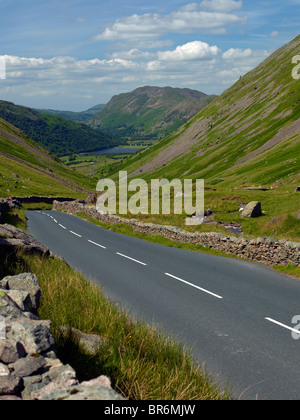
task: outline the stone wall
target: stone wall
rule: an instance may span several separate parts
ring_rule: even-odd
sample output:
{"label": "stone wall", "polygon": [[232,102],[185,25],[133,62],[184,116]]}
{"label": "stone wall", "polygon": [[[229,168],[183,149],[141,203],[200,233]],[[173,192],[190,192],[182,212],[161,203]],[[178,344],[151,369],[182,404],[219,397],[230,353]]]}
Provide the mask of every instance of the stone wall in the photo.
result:
{"label": "stone wall", "polygon": [[250,239],[243,237],[235,237],[213,232],[209,233],[191,233],[176,227],[159,225],[148,223],[141,223],[134,219],[127,219],[112,215],[103,215],[98,213],[95,206],[88,206],[78,201],[68,202],[60,202],[54,201],[53,206],[53,210],[59,210],[74,214],[81,212],[90,216],[100,221],[111,224],[122,223],[127,223],[136,231],[153,235],[160,235],[177,242],[190,243],[207,247],[240,257],[270,265],[289,265],[300,266],[300,243],[283,240],[279,240],[272,238],[262,238]]}
{"label": "stone wall", "polygon": [[12,199],[17,201],[22,204],[23,203],[38,203],[53,204],[54,201],[63,202],[75,201],[74,200],[74,198],[58,197],[54,197],[36,196],[30,196],[26,197],[12,197]]}
{"label": "stone wall", "polygon": [[2,222],[2,214],[9,211],[9,206],[5,199],[0,198],[0,225]]}
{"label": "stone wall", "polygon": [[41,320],[37,314],[40,302],[41,292],[37,277],[30,273],[26,273],[11,277],[7,277],[0,281],[0,400],[126,400],[113,390],[109,378],[101,376],[91,381],[80,383],[73,368],[62,363],[57,356],[55,346],[55,340],[50,330],[51,322]]}

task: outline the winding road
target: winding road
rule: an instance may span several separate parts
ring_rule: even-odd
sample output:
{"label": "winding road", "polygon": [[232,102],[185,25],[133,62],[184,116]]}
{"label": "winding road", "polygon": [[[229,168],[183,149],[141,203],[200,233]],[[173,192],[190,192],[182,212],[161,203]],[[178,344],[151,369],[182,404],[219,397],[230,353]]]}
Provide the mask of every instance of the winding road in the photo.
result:
{"label": "winding road", "polygon": [[282,275],[262,265],[232,258],[220,257],[163,246],[112,232],[101,228],[74,216],[54,211],[30,211],[25,213],[28,219],[28,231],[38,240],[64,259],[74,268],[81,272],[88,278],[99,284],[109,299],[120,304],[136,316],[159,325],[163,329],[191,347],[195,357],[207,370],[220,385],[231,390],[234,398],[246,400],[298,400],[300,396],[300,282]]}

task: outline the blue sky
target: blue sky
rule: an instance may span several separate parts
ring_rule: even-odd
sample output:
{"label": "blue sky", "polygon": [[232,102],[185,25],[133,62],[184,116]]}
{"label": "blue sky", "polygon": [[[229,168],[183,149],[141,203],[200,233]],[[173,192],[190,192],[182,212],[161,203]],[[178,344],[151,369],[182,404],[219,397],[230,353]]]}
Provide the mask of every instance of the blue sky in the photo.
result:
{"label": "blue sky", "polygon": [[0,0],[0,61],[3,69],[3,61],[6,67],[5,79],[0,79],[0,99],[28,106],[80,111],[100,103],[107,103],[113,95],[129,91],[144,85],[183,87],[219,94],[232,85],[239,77],[252,69],[272,52],[299,35],[299,12],[300,0],[259,0],[203,0],[199,2],[191,2],[183,0],[152,0],[148,2],[133,0]]}

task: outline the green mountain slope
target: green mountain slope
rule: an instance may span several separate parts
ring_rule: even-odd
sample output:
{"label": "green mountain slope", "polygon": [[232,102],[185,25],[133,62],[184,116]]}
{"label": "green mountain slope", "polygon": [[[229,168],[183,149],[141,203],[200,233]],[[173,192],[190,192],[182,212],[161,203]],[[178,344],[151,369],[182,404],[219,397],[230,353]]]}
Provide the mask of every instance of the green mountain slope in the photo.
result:
{"label": "green mountain slope", "polygon": [[[292,58],[300,53],[300,35],[291,42],[278,50],[251,72],[246,75],[177,131],[157,144],[133,157],[120,169],[128,171],[129,177],[141,177],[146,180],[161,178],[176,179],[174,178],[204,179],[206,187],[205,198],[205,207],[211,209],[213,214],[210,219],[212,223],[201,225],[197,229],[214,231],[227,223],[235,223],[241,226],[244,233],[254,236],[268,236],[296,241],[300,241],[300,193],[295,191],[300,185],[300,80],[295,80],[292,76],[293,67]],[[253,219],[240,218],[240,205],[251,201],[261,201],[264,216]],[[161,216],[146,220],[154,221],[165,224],[171,223],[184,227],[184,217],[170,218]],[[258,190],[260,186],[269,188],[265,191]]]}
{"label": "green mountain slope", "polygon": [[143,174],[169,177],[204,178],[208,183],[215,184],[222,180],[223,186],[257,185],[261,184],[270,185],[278,180],[288,183],[299,182],[300,154],[300,81],[292,78],[292,58],[300,52],[300,35],[295,40],[278,50],[260,65],[242,78],[232,87],[215,100],[175,133],[171,135],[141,155],[128,168],[132,175]]}
{"label": "green mountain slope", "polygon": [[37,195],[46,196],[44,195],[75,197],[85,197],[95,187],[94,182],[72,170],[68,168],[57,159],[29,138],[21,131],[4,120],[0,118],[0,196],[5,197],[10,195],[19,196]]}
{"label": "green mountain slope", "polygon": [[28,136],[41,145],[47,150],[57,156],[61,156],[97,150],[117,145],[117,142],[109,135],[80,123],[76,123],[61,117],[53,115],[41,114],[29,108],[15,105],[9,102],[0,101],[0,117],[4,119],[25,132]]}
{"label": "green mountain slope", "polygon": [[93,127],[100,128],[113,135],[130,138],[162,138],[178,128],[209,103],[216,97],[215,95],[209,96],[200,92],[188,89],[177,89],[169,87],[163,88],[146,86],[135,90],[132,92],[114,96],[111,100],[102,110],[85,122]]}

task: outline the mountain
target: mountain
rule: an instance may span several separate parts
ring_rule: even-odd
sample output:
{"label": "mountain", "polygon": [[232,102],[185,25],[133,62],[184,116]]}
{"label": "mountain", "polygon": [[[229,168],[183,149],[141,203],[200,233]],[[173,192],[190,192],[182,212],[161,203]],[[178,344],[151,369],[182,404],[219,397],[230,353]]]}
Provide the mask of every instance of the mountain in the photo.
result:
{"label": "mountain", "polygon": [[114,96],[108,104],[101,110],[85,122],[92,127],[101,129],[114,136],[135,139],[156,139],[164,137],[177,129],[199,111],[213,100],[217,96],[213,95],[209,96],[203,93],[194,90],[165,87],[165,88],[146,86],[135,90],[132,92]]}
{"label": "mountain", "polygon": [[4,119],[26,133],[28,136],[41,145],[47,150],[57,156],[69,155],[75,153],[79,153],[93,151],[114,146],[121,143],[115,140],[109,135],[99,130],[96,130],[81,123],[76,123],[67,119],[54,115],[41,114],[34,110],[5,101],[0,101],[0,117]]}
{"label": "mountain", "polygon": [[10,195],[19,196],[27,196],[31,195],[46,196],[44,195],[75,197],[73,198],[85,197],[95,186],[93,181],[68,168],[60,161],[28,137],[20,130],[4,120],[0,118],[0,196],[5,197]]}
{"label": "mountain", "polygon": [[171,178],[200,178],[212,185],[219,183],[224,187],[255,186],[266,185],[270,186],[277,181],[287,184],[300,183],[300,82],[292,77],[293,66],[292,59],[300,52],[300,35],[297,38],[274,53],[252,71],[247,74],[174,133],[137,157],[125,168],[134,176],[139,175]]}
{"label": "mountain", "polygon": [[102,109],[105,105],[106,104],[99,104],[85,111],[79,112],[65,111],[46,109],[33,109],[38,112],[42,114],[55,115],[63,118],[68,119],[74,122],[83,122],[90,118]]}

